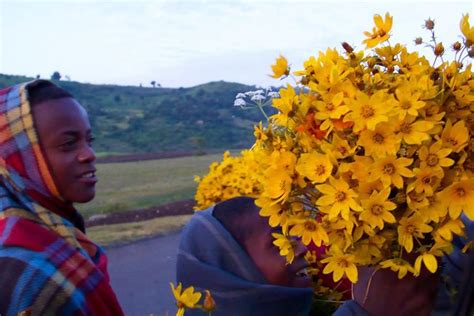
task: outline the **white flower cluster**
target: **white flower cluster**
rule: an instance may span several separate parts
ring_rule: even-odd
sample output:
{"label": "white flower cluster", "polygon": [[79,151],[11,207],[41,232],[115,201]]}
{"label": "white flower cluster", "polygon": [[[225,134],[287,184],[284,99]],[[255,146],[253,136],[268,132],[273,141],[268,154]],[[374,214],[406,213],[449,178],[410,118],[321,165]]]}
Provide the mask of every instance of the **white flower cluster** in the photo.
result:
{"label": "white flower cluster", "polygon": [[279,97],[279,93],[275,91],[274,92],[270,86],[264,90],[260,89],[253,91],[248,91],[244,93],[238,93],[235,98],[234,106],[238,106],[242,108],[247,108],[260,107],[271,104],[271,99]]}

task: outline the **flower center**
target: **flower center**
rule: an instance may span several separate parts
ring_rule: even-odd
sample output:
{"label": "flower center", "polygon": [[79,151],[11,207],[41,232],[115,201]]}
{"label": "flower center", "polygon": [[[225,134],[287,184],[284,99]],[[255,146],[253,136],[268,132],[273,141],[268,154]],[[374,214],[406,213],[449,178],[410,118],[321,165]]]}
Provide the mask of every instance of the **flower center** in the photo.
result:
{"label": "flower center", "polygon": [[423,183],[428,185],[431,184],[432,180],[432,177],[428,176],[426,176],[422,178],[422,181]]}
{"label": "flower center", "polygon": [[346,193],[341,191],[338,191],[335,196],[336,201],[340,202],[345,200],[346,198]]}
{"label": "flower center", "polygon": [[347,268],[349,266],[349,262],[345,259],[340,259],[339,262],[339,266],[345,268]]}
{"label": "flower center", "polygon": [[389,164],[384,165],[383,171],[385,174],[392,175],[394,173],[395,169],[394,165],[391,163],[387,163]]}
{"label": "flower center", "polygon": [[455,146],[459,143],[458,142],[455,138],[449,137],[446,139],[446,143],[447,142],[453,145],[454,146]]}
{"label": "flower center", "polygon": [[328,103],[326,106],[326,108],[328,111],[332,111],[334,109],[334,105],[332,103]]}
{"label": "flower center", "polygon": [[409,134],[411,131],[411,127],[409,123],[405,122],[400,125],[400,132],[405,134]]}
{"label": "flower center", "polygon": [[371,117],[374,116],[374,109],[369,105],[365,105],[362,109],[361,114],[363,118],[367,118],[366,119]]}
{"label": "flower center", "polygon": [[347,154],[348,150],[343,146],[339,146],[338,149],[342,155],[343,155]]}
{"label": "flower center", "polygon": [[405,110],[408,110],[411,106],[411,102],[406,100],[405,100],[401,102],[400,103],[400,107]]}
{"label": "flower center", "polygon": [[416,226],[410,224],[410,226],[409,224],[406,228],[406,232],[410,234],[414,234],[412,233],[416,232]]}
{"label": "flower center", "polygon": [[426,160],[428,166],[433,167],[438,165],[439,161],[439,159],[437,155],[433,154],[429,154]]}
{"label": "flower center", "polygon": [[306,221],[304,224],[304,228],[308,231],[316,231],[316,224],[314,222],[310,221]]}
{"label": "flower center", "polygon": [[326,168],[322,165],[318,165],[316,169],[316,174],[320,176],[325,174],[326,170]]}
{"label": "flower center", "polygon": [[377,216],[383,213],[383,207],[380,205],[376,204],[372,206],[371,209],[372,214]]}
{"label": "flower center", "polygon": [[466,192],[464,189],[464,188],[461,187],[456,189],[456,194],[459,196],[457,197],[461,197],[465,196]]}
{"label": "flower center", "polygon": [[374,142],[378,144],[382,144],[384,141],[384,136],[378,133],[377,133],[375,134],[374,134],[372,138]]}

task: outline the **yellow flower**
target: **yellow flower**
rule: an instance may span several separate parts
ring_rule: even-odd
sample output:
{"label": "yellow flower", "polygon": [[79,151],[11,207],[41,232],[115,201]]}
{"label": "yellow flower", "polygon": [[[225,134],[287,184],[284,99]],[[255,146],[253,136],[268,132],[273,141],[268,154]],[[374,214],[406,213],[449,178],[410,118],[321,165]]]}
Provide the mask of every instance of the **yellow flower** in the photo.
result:
{"label": "yellow flower", "polygon": [[414,265],[415,272],[414,275],[417,276],[420,274],[421,268],[421,264],[422,262],[431,273],[435,273],[438,267],[438,263],[436,257],[432,254],[429,252],[425,252],[420,255],[417,258]]}
{"label": "yellow flower", "polygon": [[468,143],[469,139],[469,133],[468,129],[464,125],[464,121],[458,121],[453,127],[451,120],[448,119],[445,127],[442,133],[441,137],[443,142],[443,146],[444,146],[453,150],[453,152],[458,152],[462,150]]}
{"label": "yellow flower", "polygon": [[299,98],[296,94],[295,90],[294,89],[291,85],[287,85],[287,89],[281,88],[279,92],[280,96],[280,98],[276,98],[272,100],[272,103],[274,107],[280,111],[282,115],[287,116],[290,112],[294,110],[295,104],[296,106],[299,102]]}
{"label": "yellow flower", "polygon": [[410,115],[416,117],[419,115],[418,110],[425,106],[425,102],[420,101],[421,93],[413,91],[411,85],[407,84],[396,89],[395,93],[398,101],[396,108],[395,106],[395,111],[398,112],[400,119],[404,119],[406,115]]}
{"label": "yellow flower", "polygon": [[380,43],[388,40],[390,36],[389,33],[392,27],[393,17],[386,13],[385,16],[385,22],[380,15],[376,14],[373,18],[375,25],[372,31],[372,33],[368,32],[363,32],[368,38],[363,41],[367,48],[371,48],[376,46]]}
{"label": "yellow flower", "polygon": [[274,74],[270,76],[274,78],[279,78],[283,76],[288,76],[289,74],[289,70],[288,63],[286,58],[280,55],[279,59],[278,57],[275,64],[271,66],[273,73]]}
{"label": "yellow flower", "polygon": [[454,220],[449,218],[441,224],[434,232],[433,234],[435,237],[437,236],[447,241],[452,241],[453,239],[453,234],[459,236],[463,234],[464,228],[465,227],[463,221],[459,218],[458,218]]}
{"label": "yellow flower", "polygon": [[420,144],[424,141],[430,139],[429,131],[434,127],[434,123],[428,121],[416,120],[414,116],[407,115],[403,120],[399,120],[394,123],[394,127],[399,137],[401,137],[405,143],[410,145],[415,144]]}
{"label": "yellow flower", "polygon": [[358,273],[356,265],[354,263],[354,255],[350,254],[344,254],[337,246],[333,246],[330,250],[330,256],[320,261],[327,264],[324,268],[323,273],[326,274],[333,273],[333,278],[334,282],[338,282],[345,274],[352,283],[356,283],[358,279]]}
{"label": "yellow flower", "polygon": [[392,258],[394,259],[389,259],[381,262],[380,265],[383,268],[389,268],[393,271],[398,273],[398,278],[401,279],[409,272],[413,274],[415,273],[415,271],[411,264],[405,260],[400,258]]}
{"label": "yellow flower", "polygon": [[291,192],[292,180],[288,173],[283,170],[275,169],[270,169],[267,175],[267,180],[264,184],[264,190],[263,194],[267,197],[271,198],[277,202],[285,202]]}
{"label": "yellow flower", "polygon": [[361,206],[356,202],[357,193],[350,189],[348,184],[342,179],[337,179],[331,176],[329,179],[330,184],[325,184],[317,185],[316,189],[323,193],[323,196],[318,199],[316,203],[317,205],[325,207],[330,207],[329,212],[329,219],[333,219],[340,214],[344,220],[349,220],[349,215],[350,209],[361,212],[362,210]]}
{"label": "yellow flower", "polygon": [[291,264],[293,262],[294,258],[294,249],[292,240],[288,239],[285,235],[277,233],[272,233],[272,235],[275,239],[272,243],[279,248],[279,252],[281,256],[285,256],[287,264]]}
{"label": "yellow flower", "polygon": [[449,211],[449,216],[453,219],[458,218],[462,210],[464,213],[470,220],[474,220],[474,179],[469,179],[467,180],[462,180],[449,186],[440,193],[440,197],[442,201],[447,207]]}
{"label": "yellow flower", "polygon": [[323,101],[314,101],[317,110],[315,113],[315,118],[318,120],[323,121],[320,127],[322,131],[323,130],[331,131],[333,127],[332,120],[339,119],[345,114],[349,111],[348,106],[343,104],[344,96],[343,91],[335,94],[323,94]]}
{"label": "yellow flower", "polygon": [[295,225],[290,229],[290,235],[302,237],[303,244],[308,245],[312,240],[316,246],[320,246],[323,242],[326,244],[330,241],[327,234],[321,223],[319,223],[315,220],[311,218],[301,220],[297,220]]}
{"label": "yellow flower", "polygon": [[334,133],[331,142],[322,144],[321,147],[325,154],[330,156],[334,163],[337,163],[337,159],[345,158],[351,156],[355,153],[356,147],[357,146],[351,147],[347,140],[339,137],[338,134]]}
{"label": "yellow flower", "polygon": [[358,192],[360,200],[361,199],[368,199],[374,192],[378,192],[383,191],[384,187],[381,181],[367,182],[369,181],[362,181],[360,182],[359,183]]}
{"label": "yellow flower", "polygon": [[471,46],[473,42],[474,44],[474,27],[471,27],[469,21],[469,14],[464,14],[460,22],[460,27],[461,31],[465,37],[467,39],[465,40],[471,43]]}
{"label": "yellow flower", "polygon": [[398,227],[398,240],[399,244],[405,248],[409,254],[413,249],[413,237],[419,238],[423,238],[423,233],[427,233],[432,231],[433,229],[432,227],[426,224],[421,216],[414,215],[410,217],[404,217],[400,219]]}
{"label": "yellow flower", "polygon": [[416,178],[414,182],[408,185],[407,191],[409,192],[414,189],[418,194],[423,192],[428,196],[432,196],[434,193],[434,189],[436,189],[439,184],[443,174],[438,171],[425,167],[420,169],[416,168],[413,170]]}
{"label": "yellow flower", "polygon": [[358,144],[363,147],[365,151],[365,155],[369,155],[375,157],[379,157],[381,158],[390,155],[395,155],[399,149],[400,143],[400,139],[396,136],[388,123],[381,123],[376,126],[374,130],[366,130],[361,133]]}
{"label": "yellow flower", "polygon": [[371,172],[367,180],[371,182],[375,181],[380,179],[385,186],[393,184],[400,189],[403,187],[403,177],[413,177],[413,172],[406,168],[408,166],[413,162],[414,159],[390,157],[389,157],[375,161],[371,168]]}
{"label": "yellow flower", "polygon": [[384,226],[384,222],[391,223],[395,223],[396,221],[395,217],[390,211],[396,209],[396,204],[388,200],[390,192],[390,188],[388,187],[380,192],[375,192],[367,199],[361,201],[362,206],[364,210],[360,214],[359,218],[364,221],[368,223],[373,227],[378,227],[383,230]]}
{"label": "yellow flower", "polygon": [[448,167],[454,164],[453,160],[446,157],[453,151],[448,148],[442,148],[442,143],[439,141],[431,145],[429,149],[425,146],[421,147],[420,152],[419,150],[420,166],[422,168],[429,168],[439,173],[441,178],[444,174],[443,167]]}
{"label": "yellow flower", "polygon": [[325,182],[332,172],[333,166],[328,156],[320,154],[314,152],[312,153],[302,154],[296,165],[296,169],[299,174],[307,178],[314,183],[320,183]]}
{"label": "yellow flower", "polygon": [[177,316],[184,315],[185,308],[194,308],[198,307],[197,303],[201,298],[202,294],[198,292],[194,292],[194,286],[187,287],[182,293],[182,286],[181,281],[176,288],[175,288],[173,283],[170,283],[171,288],[175,299],[178,310]]}
{"label": "yellow flower", "polygon": [[354,99],[348,99],[349,107],[352,111],[345,115],[344,122],[350,121],[354,122],[353,132],[358,132],[366,128],[374,131],[376,125],[379,123],[388,121],[388,113],[390,109],[390,101],[386,93],[380,91],[370,96],[360,91],[358,91]]}

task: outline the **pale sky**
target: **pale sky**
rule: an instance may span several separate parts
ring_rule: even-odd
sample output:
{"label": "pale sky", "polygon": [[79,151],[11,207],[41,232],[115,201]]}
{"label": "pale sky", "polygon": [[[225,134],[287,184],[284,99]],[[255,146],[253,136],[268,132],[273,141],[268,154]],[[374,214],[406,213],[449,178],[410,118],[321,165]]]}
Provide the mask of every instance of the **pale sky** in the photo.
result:
{"label": "pale sky", "polygon": [[446,47],[459,38],[459,21],[463,13],[470,13],[470,25],[474,24],[474,1],[397,1],[389,0],[367,1],[306,1],[192,0],[170,1],[162,0],[66,1],[0,0],[0,73],[34,76],[38,74],[47,79],[56,70],[76,81],[94,83],[149,86],[152,79],[166,87],[187,87],[219,80],[266,86],[282,83],[269,77],[270,66],[280,54],[286,56],[293,70],[301,69],[306,58],[330,47],[340,48],[340,42],[346,41],[358,48],[363,48],[364,31],[371,31],[373,24],[372,16],[376,13],[383,15],[388,11],[394,16],[391,43],[406,43],[410,50],[416,49],[412,40],[418,36],[426,38],[430,35],[421,27],[428,16],[435,20],[438,39],[444,42]]}

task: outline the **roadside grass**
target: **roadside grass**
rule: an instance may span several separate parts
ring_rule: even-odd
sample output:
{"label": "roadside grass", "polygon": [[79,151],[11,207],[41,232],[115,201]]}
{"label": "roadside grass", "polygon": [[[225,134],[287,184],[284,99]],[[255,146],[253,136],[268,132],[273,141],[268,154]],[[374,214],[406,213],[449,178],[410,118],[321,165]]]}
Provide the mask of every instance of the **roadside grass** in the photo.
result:
{"label": "roadside grass", "polygon": [[195,175],[201,176],[207,174],[210,163],[222,160],[222,154],[213,154],[209,155],[131,162],[97,164],[97,174],[99,181],[96,188],[96,198],[89,203],[77,206],[86,219],[95,214],[104,214],[125,211],[133,209],[150,207],[180,200],[193,198],[197,184],[193,181]]}
{"label": "roadside grass", "polygon": [[157,218],[145,221],[128,223],[107,225],[91,227],[87,229],[87,234],[90,239],[102,246],[107,246],[131,242],[144,238],[160,235],[165,235],[180,230],[185,225],[192,215],[177,215]]}

